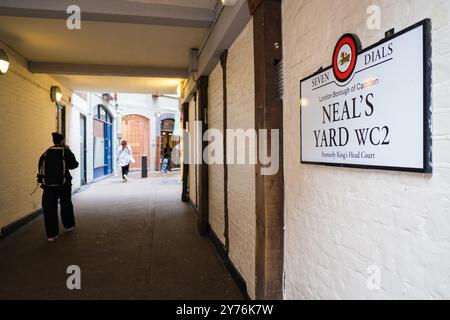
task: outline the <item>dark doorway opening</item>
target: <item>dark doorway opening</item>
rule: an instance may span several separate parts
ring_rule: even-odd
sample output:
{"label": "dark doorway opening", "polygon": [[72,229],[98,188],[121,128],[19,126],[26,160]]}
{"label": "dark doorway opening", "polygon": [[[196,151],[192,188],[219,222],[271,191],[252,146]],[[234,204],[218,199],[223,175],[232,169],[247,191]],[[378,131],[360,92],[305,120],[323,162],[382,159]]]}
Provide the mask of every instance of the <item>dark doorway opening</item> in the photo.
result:
{"label": "dark doorway opening", "polygon": [[133,153],[133,156],[136,162],[130,165],[130,169],[141,170],[143,164],[142,161],[143,157],[146,157],[147,161],[146,166],[148,169],[150,162],[149,163],[150,155],[150,123],[149,119],[143,116],[137,115],[128,115],[123,117],[122,124],[122,141],[126,141],[131,148]]}
{"label": "dark doorway opening", "polygon": [[178,135],[178,130],[176,130],[176,124],[175,115],[171,115],[171,116],[161,120],[160,123],[160,130],[158,140],[158,144],[157,148],[159,161],[159,168],[161,172],[166,172],[167,170],[178,169],[180,168],[180,138]]}
{"label": "dark doorway opening", "polygon": [[101,178],[112,174],[113,170],[112,147],[112,136],[113,132],[112,129],[113,118],[104,105],[98,105],[94,112],[94,179]]}

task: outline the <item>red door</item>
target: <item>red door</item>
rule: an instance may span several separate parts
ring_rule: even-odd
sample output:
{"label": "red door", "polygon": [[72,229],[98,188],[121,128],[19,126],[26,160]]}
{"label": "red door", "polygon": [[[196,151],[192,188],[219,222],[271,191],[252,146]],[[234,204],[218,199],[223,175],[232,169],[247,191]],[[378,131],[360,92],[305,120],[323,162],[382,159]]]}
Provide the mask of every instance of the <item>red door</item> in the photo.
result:
{"label": "red door", "polygon": [[142,165],[141,161],[143,156],[147,156],[147,168],[149,168],[150,150],[150,128],[149,119],[145,117],[138,115],[131,115],[123,117],[123,140],[127,141],[133,152],[133,156],[137,163],[129,165],[132,168],[137,169],[141,169]]}

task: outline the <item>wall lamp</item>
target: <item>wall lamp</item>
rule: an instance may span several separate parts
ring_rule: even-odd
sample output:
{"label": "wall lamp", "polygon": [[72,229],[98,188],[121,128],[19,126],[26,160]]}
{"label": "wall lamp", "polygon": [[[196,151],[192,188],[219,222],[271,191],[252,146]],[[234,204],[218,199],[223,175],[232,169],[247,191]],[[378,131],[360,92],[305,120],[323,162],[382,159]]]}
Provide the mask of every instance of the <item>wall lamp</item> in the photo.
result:
{"label": "wall lamp", "polygon": [[52,86],[50,92],[51,101],[55,103],[57,103],[61,101],[62,97],[62,93],[60,87],[56,86]]}
{"label": "wall lamp", "polygon": [[0,49],[0,75],[6,74],[9,68],[10,64],[10,63],[9,59],[6,53],[3,49]]}

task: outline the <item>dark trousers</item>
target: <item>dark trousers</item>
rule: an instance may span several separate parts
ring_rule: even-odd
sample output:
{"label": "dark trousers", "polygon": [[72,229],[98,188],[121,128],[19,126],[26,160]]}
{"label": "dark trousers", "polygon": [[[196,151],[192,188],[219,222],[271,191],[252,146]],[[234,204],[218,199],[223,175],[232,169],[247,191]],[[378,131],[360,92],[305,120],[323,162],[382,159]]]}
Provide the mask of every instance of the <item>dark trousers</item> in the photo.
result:
{"label": "dark trousers", "polygon": [[125,175],[128,175],[129,171],[129,165],[122,167],[122,177],[123,179]]}
{"label": "dark trousers", "polygon": [[61,207],[61,217],[64,228],[69,229],[75,226],[76,222],[75,221],[73,206],[71,198],[72,187],[70,183],[65,185],[56,187],[44,187],[42,202],[46,232],[48,237],[51,238],[55,237],[59,235],[58,203],[58,199]]}

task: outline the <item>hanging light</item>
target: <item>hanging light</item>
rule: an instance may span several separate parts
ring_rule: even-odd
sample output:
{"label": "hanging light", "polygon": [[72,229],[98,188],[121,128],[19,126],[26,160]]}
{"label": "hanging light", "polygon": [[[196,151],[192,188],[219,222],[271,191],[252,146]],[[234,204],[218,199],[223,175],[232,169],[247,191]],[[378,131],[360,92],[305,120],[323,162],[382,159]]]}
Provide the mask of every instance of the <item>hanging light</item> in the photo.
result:
{"label": "hanging light", "polygon": [[3,49],[0,49],[0,75],[2,75],[6,73],[8,71],[10,63],[9,59],[6,53]]}
{"label": "hanging light", "polygon": [[61,101],[62,98],[62,94],[61,89],[57,86],[52,86],[50,91],[51,101],[56,103]]}

